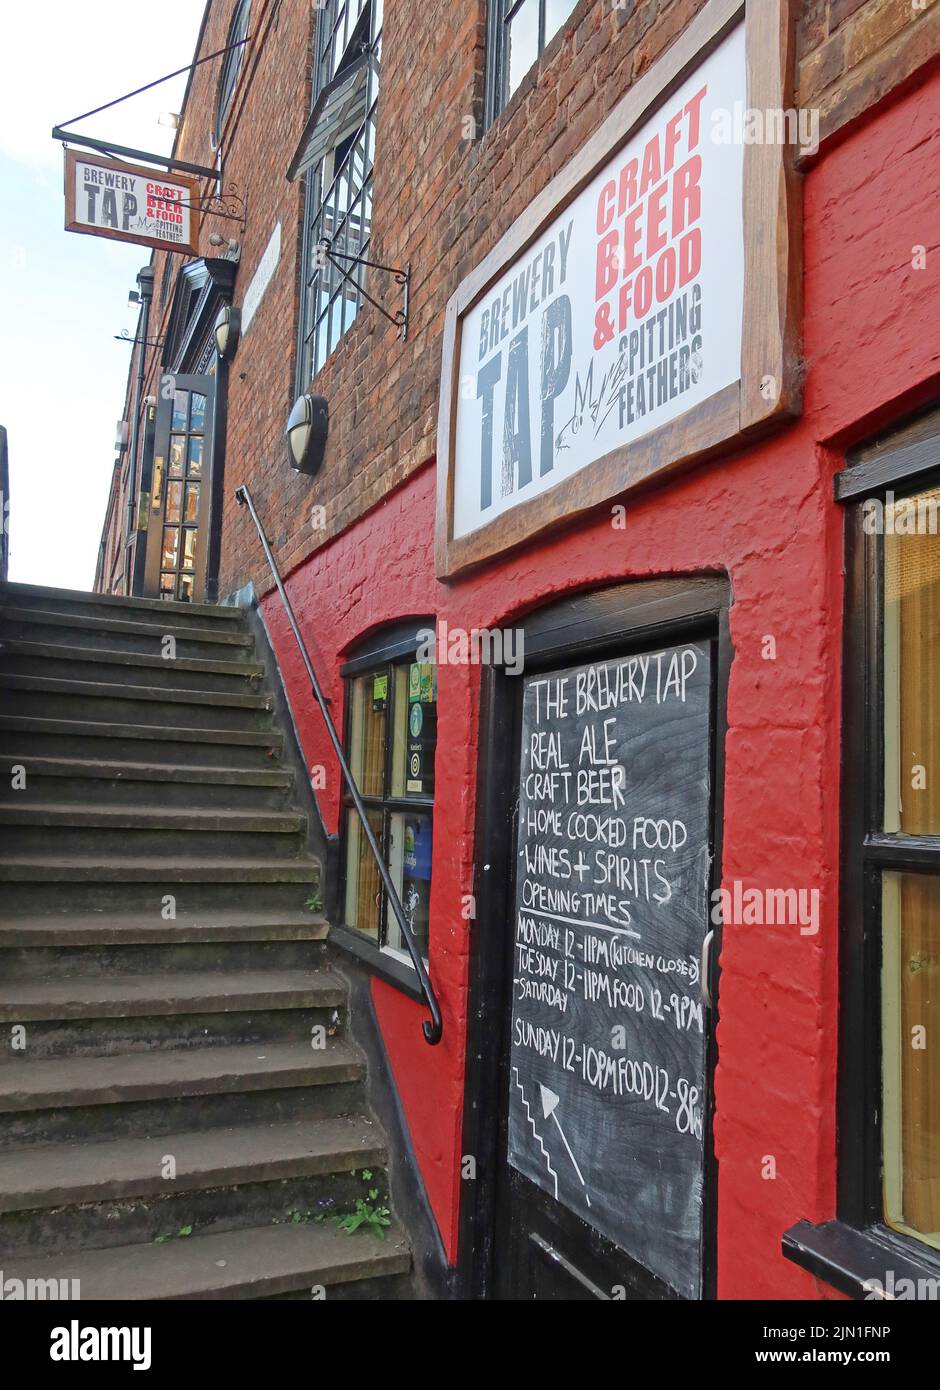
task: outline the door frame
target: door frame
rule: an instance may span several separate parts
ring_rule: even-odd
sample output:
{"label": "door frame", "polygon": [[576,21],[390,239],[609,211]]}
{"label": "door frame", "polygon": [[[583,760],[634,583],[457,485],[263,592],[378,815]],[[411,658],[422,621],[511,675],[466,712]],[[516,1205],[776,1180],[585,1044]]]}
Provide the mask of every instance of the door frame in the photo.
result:
{"label": "door frame", "polygon": [[[159,498],[154,502],[152,476],[148,502],[148,514],[141,591],[145,597],[160,598],[160,580],[166,503],[171,480],[168,469],[174,400],[177,389],[202,396],[206,403],[199,499],[200,514],[197,519],[194,564],[193,603],[205,602],[207,595],[207,558],[209,550],[209,514],[212,477],[216,387],[214,378],[203,372],[190,374],[178,372],[161,376],[154,432],[154,448],[161,443],[166,453],[153,458],[152,473],[156,471],[159,457],[161,478]],[[182,495],[184,499],[187,477],[184,464]],[[166,395],[163,384],[171,381],[173,389]],[[183,524],[181,511],[180,540],[182,545]],[[190,431],[188,426],[185,432],[188,441]],[[165,435],[165,445],[161,436],[161,428]]]}
{"label": "door frame", "polygon": [[[516,793],[516,717],[521,681],[492,666],[482,669],[478,755],[473,891],[477,905],[470,936],[468,1017],[462,1155],[474,1159],[472,1180],[463,1180],[459,1220],[458,1280],[461,1298],[484,1299],[493,1295],[500,1123],[503,1100],[503,1036],[509,1000],[505,968],[505,934],[491,925],[509,923],[512,914],[513,818]],[[613,651],[627,642],[674,641],[694,635],[709,636],[715,641],[714,697],[711,723],[712,763],[712,887],[721,884],[728,682],[734,653],[730,633],[731,585],[726,575],[632,581],[586,591],[530,613],[517,624],[524,630],[526,664],[566,666]],[[716,924],[711,955],[712,1018],[707,1049],[708,1102],[705,1115],[703,1245],[703,1299],[715,1298],[717,1281],[717,1160],[713,1148],[714,1076],[717,1059],[716,1030],[719,1019],[718,973],[722,928]],[[515,775],[506,777],[507,757]],[[502,1044],[493,1048],[494,1029]]]}

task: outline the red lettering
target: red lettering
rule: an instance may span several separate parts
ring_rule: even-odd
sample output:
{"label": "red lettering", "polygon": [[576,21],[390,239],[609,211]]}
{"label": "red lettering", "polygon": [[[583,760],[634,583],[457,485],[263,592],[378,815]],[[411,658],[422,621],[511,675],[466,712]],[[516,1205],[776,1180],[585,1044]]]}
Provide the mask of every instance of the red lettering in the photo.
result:
{"label": "red lettering", "polygon": [[701,228],[695,228],[679,242],[679,288],[683,287],[700,273],[701,266]]}
{"label": "red lettering", "polygon": [[602,300],[618,282],[618,247],[619,237],[617,231],[609,233],[600,240],[597,247],[596,278],[595,299]]}
{"label": "red lettering", "polygon": [[614,215],[613,201],[617,190],[616,183],[612,180],[603,186],[598,201],[596,229],[599,236],[603,234],[611,225]]}
{"label": "red lettering", "polygon": [[702,157],[696,153],[675,172],[674,179],[672,221],[672,238],[676,237],[688,226],[699,219],[701,215],[701,193],[700,182],[702,171]]}

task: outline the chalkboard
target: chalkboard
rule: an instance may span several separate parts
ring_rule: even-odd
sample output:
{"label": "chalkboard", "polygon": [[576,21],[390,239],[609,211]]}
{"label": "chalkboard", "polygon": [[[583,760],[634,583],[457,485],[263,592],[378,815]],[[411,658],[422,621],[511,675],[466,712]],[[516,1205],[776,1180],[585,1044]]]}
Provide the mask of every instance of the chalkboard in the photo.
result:
{"label": "chalkboard", "polygon": [[707,1020],[699,981],[702,943],[708,929],[711,663],[709,644],[696,642],[525,678],[523,694],[509,1075],[509,1163],[687,1298],[700,1297]]}

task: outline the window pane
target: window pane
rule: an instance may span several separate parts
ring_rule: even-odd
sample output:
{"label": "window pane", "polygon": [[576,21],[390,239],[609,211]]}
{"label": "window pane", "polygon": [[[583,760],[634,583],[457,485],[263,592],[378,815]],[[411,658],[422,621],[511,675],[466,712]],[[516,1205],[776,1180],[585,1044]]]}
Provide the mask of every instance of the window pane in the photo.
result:
{"label": "window pane", "polygon": [[[350,809],[347,815],[347,832],[345,925],[365,932],[378,943],[379,938],[381,881],[378,870],[362,830],[361,824],[355,811]],[[370,813],[368,820],[381,846],[381,813]]]}
{"label": "window pane", "polygon": [[940,487],[908,498],[899,499],[884,508],[884,546],[885,788],[884,829],[913,835],[940,834],[940,661],[937,656],[940,639]]}
{"label": "window pane", "polygon": [[167,490],[167,496],[165,518],[166,522],[179,522],[181,518],[181,500],[182,484],[178,482],[169,482]]}
{"label": "window pane", "polygon": [[395,666],[395,725],[393,737],[392,794],[396,796],[434,796],[434,768],[437,728],[436,665],[416,663]]}
{"label": "window pane", "polygon": [[197,531],[193,528],[186,528],[183,533],[184,540],[183,549],[183,555],[181,567],[183,569],[191,570],[195,568],[195,554]]}
{"label": "window pane", "polygon": [[171,427],[174,430],[186,430],[187,420],[188,392],[178,390],[174,392]]}
{"label": "window pane", "polygon": [[179,541],[179,528],[171,526],[165,526],[163,534],[163,545],[161,563],[161,569],[173,569],[177,568]]}
{"label": "window pane", "polygon": [[[187,484],[185,503],[185,522],[197,523],[198,517],[200,485],[196,483]],[[174,484],[170,486],[179,487],[179,484]]]}
{"label": "window pane", "polygon": [[538,57],[539,49],[539,0],[524,0],[506,26],[507,99],[512,94]]}
{"label": "window pane", "polygon": [[[389,867],[412,931],[422,955],[427,957],[429,932],[429,908],[432,854],[432,816],[407,813],[392,813],[390,817]],[[387,916],[387,945],[407,954],[407,946],[393,912],[389,910]]]}
{"label": "window pane", "polygon": [[940,878],[922,874],[886,873],[883,880],[883,1017],[884,1193],[886,1221],[896,1229],[940,1249],[940,1069],[934,1061],[940,1031]]}
{"label": "window pane", "polygon": [[546,0],[545,11],[545,28],[544,45],[548,44],[554,35],[573,10],[577,0]]}
{"label": "window pane", "polygon": [[363,796],[382,796],[384,791],[384,777],[386,714],[388,702],[388,669],[383,668],[374,673],[357,679],[353,682],[350,762],[351,770],[358,789]]}
{"label": "window pane", "polygon": [[195,431],[202,431],[205,427],[206,397],[200,394],[194,393],[192,397],[191,418],[191,429]]}
{"label": "window pane", "polygon": [[184,436],[171,436],[168,473],[171,478],[182,478],[186,442]]}
{"label": "window pane", "polygon": [[197,477],[201,476],[203,455],[203,439],[200,437],[192,437],[189,442],[189,454],[188,477]]}

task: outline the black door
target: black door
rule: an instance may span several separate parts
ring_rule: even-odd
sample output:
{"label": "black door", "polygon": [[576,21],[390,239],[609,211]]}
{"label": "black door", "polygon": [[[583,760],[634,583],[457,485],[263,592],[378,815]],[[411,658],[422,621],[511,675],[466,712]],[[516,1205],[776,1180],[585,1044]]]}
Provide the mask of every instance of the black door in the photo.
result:
{"label": "black door", "polygon": [[710,1093],[714,1019],[702,981],[711,977],[711,879],[715,853],[715,731],[718,642],[715,623],[602,645],[589,659],[582,649],[531,662],[516,683],[514,735],[515,775],[510,882],[504,946],[503,1028],[491,1293],[500,1298],[625,1299],[701,1298],[709,1295],[712,1268],[714,1167],[711,1155]]}
{"label": "black door", "polygon": [[200,601],[205,598],[206,562],[209,525],[215,379],[209,375],[166,374],[162,379],[157,409],[147,531],[144,596],[183,601]]}

